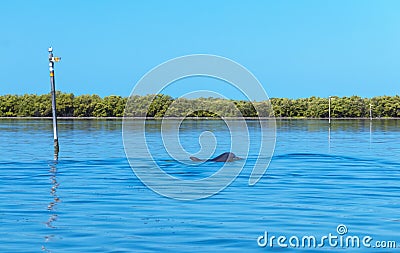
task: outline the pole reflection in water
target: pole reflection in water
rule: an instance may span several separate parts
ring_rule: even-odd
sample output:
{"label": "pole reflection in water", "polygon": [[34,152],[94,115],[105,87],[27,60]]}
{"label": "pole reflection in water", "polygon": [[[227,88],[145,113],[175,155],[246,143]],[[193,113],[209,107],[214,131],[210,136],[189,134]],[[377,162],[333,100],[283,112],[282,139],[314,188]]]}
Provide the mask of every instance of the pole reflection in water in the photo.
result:
{"label": "pole reflection in water", "polygon": [[370,148],[371,148],[372,138],[372,120],[370,120],[369,131],[369,138],[370,136],[369,140],[370,144]]}
{"label": "pole reflection in water", "polygon": [[329,124],[328,133],[328,149],[330,153],[331,145],[331,127]]}
{"label": "pole reflection in water", "polygon": [[54,147],[54,161],[58,161],[59,148],[58,145]]}
{"label": "pole reflection in water", "polygon": [[[51,185],[50,194],[52,198],[47,207],[47,209],[49,213],[49,217],[46,223],[45,223],[47,228],[50,229],[56,229],[55,225],[54,227],[54,222],[57,220],[58,216],[56,212],[57,203],[61,202],[57,194],[57,189],[59,186],[56,175],[57,173],[57,159],[49,164],[50,168],[49,173],[50,171],[50,177]],[[45,244],[53,239],[54,235],[54,234],[50,233],[49,234],[45,236]],[[48,252],[52,252],[50,250],[45,247],[45,245],[42,246],[42,251]]]}

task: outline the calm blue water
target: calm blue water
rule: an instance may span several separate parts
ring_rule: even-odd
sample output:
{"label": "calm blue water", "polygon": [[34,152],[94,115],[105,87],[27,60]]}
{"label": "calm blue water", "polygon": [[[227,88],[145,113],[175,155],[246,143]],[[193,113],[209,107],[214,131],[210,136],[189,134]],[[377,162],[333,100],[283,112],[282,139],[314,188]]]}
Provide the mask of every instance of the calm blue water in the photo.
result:
{"label": "calm blue water", "polygon": [[[349,235],[368,235],[377,240],[393,240],[400,244],[400,120],[374,120],[371,125],[369,120],[334,120],[329,134],[327,122],[318,120],[278,120],[276,150],[266,174],[255,186],[248,187],[249,169],[245,168],[241,175],[226,189],[210,198],[194,201],[180,201],[160,196],[147,188],[135,176],[126,159],[122,143],[120,120],[65,120],[59,122],[60,156],[58,164],[52,161],[53,153],[51,120],[22,120],[2,119],[0,123],[0,252],[201,252],[248,252],[283,251],[280,247],[262,248],[257,245],[257,238],[267,231],[269,235],[299,236],[308,235],[321,236],[336,232],[338,224],[346,224]],[[199,128],[218,129],[222,123],[218,121],[193,121],[193,132],[186,128],[185,135],[197,134]],[[196,175],[202,176],[203,171],[186,171],[184,165],[160,157],[159,164]],[[153,121],[154,131],[148,131],[147,138],[156,143],[161,141],[157,133],[158,123]],[[316,251],[335,251],[335,248],[325,247]],[[182,138],[183,145],[192,145]],[[379,252],[394,252],[390,249]]]}

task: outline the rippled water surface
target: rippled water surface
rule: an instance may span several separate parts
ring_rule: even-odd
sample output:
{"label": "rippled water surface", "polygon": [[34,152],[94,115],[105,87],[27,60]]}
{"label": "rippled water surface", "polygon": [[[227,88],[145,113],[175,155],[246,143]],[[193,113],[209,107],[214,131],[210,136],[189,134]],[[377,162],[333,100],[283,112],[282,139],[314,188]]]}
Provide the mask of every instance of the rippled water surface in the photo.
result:
{"label": "rippled water surface", "polygon": [[[334,120],[330,129],[326,121],[316,120],[278,120],[276,149],[267,173],[255,186],[248,186],[249,166],[257,160],[250,153],[249,164],[229,187],[212,197],[195,201],[180,201],[160,196],[147,188],[135,176],[125,156],[121,134],[122,121],[118,120],[64,120],[59,122],[60,154],[58,163],[53,161],[51,120],[22,120],[2,119],[0,125],[0,252],[158,252],[162,251],[179,252],[243,252],[282,251],[278,246],[262,248],[257,245],[257,238],[268,231],[269,236],[292,236],[337,234],[336,228],[340,224],[345,224],[349,235],[369,235],[375,240],[393,240],[400,244],[400,120]],[[216,129],[216,137],[224,139],[224,124],[219,121],[193,121],[181,134],[182,145],[194,148],[198,145],[191,139],[201,131]],[[208,176],[218,164],[188,169],[182,164],[169,159],[160,151],[158,164],[181,176],[190,175],[200,177]],[[152,145],[163,145],[158,133],[160,122],[154,121],[149,126],[147,136]],[[329,246],[315,250],[336,250]],[[217,152],[226,151],[217,145]]]}

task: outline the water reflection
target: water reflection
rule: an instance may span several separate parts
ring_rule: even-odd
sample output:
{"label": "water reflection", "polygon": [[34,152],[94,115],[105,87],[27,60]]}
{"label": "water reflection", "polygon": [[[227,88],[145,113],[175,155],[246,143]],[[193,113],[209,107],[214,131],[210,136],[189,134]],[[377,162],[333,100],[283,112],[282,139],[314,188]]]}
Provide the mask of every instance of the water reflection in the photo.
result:
{"label": "water reflection", "polygon": [[[56,228],[54,224],[54,222],[58,219],[58,215],[56,211],[57,204],[61,201],[57,194],[57,190],[59,186],[59,184],[57,181],[57,159],[49,164],[50,168],[49,172],[50,174],[50,179],[51,183],[50,194],[52,198],[47,207],[48,213],[49,213],[49,217],[47,221],[45,224],[48,229],[54,229]],[[54,238],[54,234],[53,233],[49,233],[49,234],[45,236],[45,244],[46,244]],[[42,245],[42,251],[48,252],[52,252],[44,245]],[[48,232],[52,232],[51,230]]]}
{"label": "water reflection", "polygon": [[[321,120],[317,119],[313,120],[309,119],[277,119],[276,122],[278,131],[296,131],[317,132],[326,131],[328,122],[325,120]],[[331,132],[363,132],[368,131],[369,126],[372,120],[369,119],[336,119],[331,122]],[[375,131],[390,132],[400,132],[400,120],[396,119],[372,119],[373,126]]]}
{"label": "water reflection", "polygon": [[329,123],[328,132],[328,150],[330,154],[331,146],[331,126]]}
{"label": "water reflection", "polygon": [[[333,124],[328,124],[328,147],[329,153],[331,150],[331,127],[335,131],[347,131],[349,130],[354,131],[365,132],[369,131],[369,148],[372,149],[372,134],[373,120],[371,119],[369,120],[369,127],[367,126],[367,120],[351,120],[349,125],[349,121],[345,120],[338,121]],[[398,131],[398,121],[391,119],[386,119],[382,120],[376,120],[374,123],[374,127],[379,131],[394,131],[394,130]]]}
{"label": "water reflection", "polygon": [[372,142],[372,118],[370,121],[369,131],[370,137],[370,146]]}
{"label": "water reflection", "polygon": [[[64,133],[76,133],[78,131],[88,132],[101,131],[120,131],[122,126],[122,119],[61,119],[58,121],[59,125],[60,136]],[[52,133],[52,126],[51,119],[2,119],[0,126],[2,132],[39,132]],[[276,118],[276,125],[278,130],[299,130],[311,132],[320,132],[322,128],[326,130],[326,120],[315,119],[282,119]],[[332,131],[360,131],[367,127],[371,120],[369,119],[334,119],[331,125]],[[396,119],[373,119],[374,129],[377,131],[389,131],[400,132],[400,120]],[[206,127],[224,128],[221,120],[205,120],[201,119],[195,120],[186,119],[184,122],[187,127],[182,127],[181,132],[190,129],[190,124],[197,126],[203,125]],[[158,131],[162,120],[146,120],[146,127],[155,128],[154,131]],[[136,119],[127,119],[125,123],[134,125],[143,122]],[[251,125],[252,120],[247,120]]]}
{"label": "water reflection", "polygon": [[[77,131],[75,130],[88,131],[95,131],[104,130],[111,131],[120,130],[122,126],[122,119],[100,119],[58,119],[58,126],[60,136],[63,132]],[[51,118],[25,119],[17,118],[19,119],[11,118],[5,118],[1,119],[0,130],[8,132],[31,132],[31,131],[51,133],[53,128]]]}

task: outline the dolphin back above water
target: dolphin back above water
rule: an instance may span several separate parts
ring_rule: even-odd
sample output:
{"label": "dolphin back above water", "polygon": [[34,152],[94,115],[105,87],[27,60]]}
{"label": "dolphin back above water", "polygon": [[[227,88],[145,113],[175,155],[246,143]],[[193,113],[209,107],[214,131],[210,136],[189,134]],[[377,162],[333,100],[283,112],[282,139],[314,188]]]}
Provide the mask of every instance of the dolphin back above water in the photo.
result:
{"label": "dolphin back above water", "polygon": [[204,159],[200,159],[196,157],[191,156],[190,159],[193,161],[202,162],[206,161],[221,162],[231,162],[239,160],[241,160],[244,158],[237,157],[234,153],[228,152],[226,152],[212,159],[207,159],[209,160]]}

